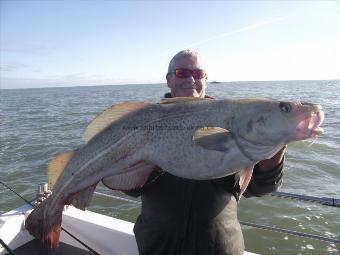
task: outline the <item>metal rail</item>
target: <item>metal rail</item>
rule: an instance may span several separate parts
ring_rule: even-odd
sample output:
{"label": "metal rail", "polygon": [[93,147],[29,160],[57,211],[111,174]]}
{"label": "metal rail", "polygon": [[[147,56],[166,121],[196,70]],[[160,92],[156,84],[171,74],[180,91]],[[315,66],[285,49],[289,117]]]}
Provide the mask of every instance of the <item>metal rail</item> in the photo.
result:
{"label": "metal rail", "polygon": [[[273,231],[293,235],[323,241],[329,242],[337,244],[340,244],[340,240],[333,238],[311,234],[290,230],[276,227],[247,222],[241,221],[240,220],[240,224],[261,229]],[[270,195],[278,197],[294,199],[305,201],[314,202],[329,206],[340,207],[340,199],[321,197],[308,196],[289,193],[283,192],[272,192]],[[130,199],[119,196],[106,194],[99,192],[94,192],[94,194],[114,199],[136,204],[141,205],[141,201],[134,199]],[[0,180],[0,183],[33,207],[35,206]],[[88,249],[94,254],[98,254],[94,250],[87,245],[82,242],[74,236],[64,229],[61,229],[74,238]]]}
{"label": "metal rail", "polygon": [[[303,237],[321,241],[332,242],[330,243],[340,244],[340,240],[334,238],[330,238],[325,236],[321,236],[307,233],[300,232],[282,228],[270,226],[259,224],[248,222],[240,221],[240,224],[246,226],[272,231]],[[107,197],[119,200],[137,204],[140,205],[142,202],[135,199],[129,199],[122,197],[114,195],[110,195],[103,193],[99,192],[95,192],[96,195]],[[286,198],[290,196],[286,194],[294,195],[297,195],[296,194],[284,193]],[[296,197],[294,196],[294,199],[298,199],[299,195]],[[304,201],[310,201],[312,200],[307,200],[305,197]],[[277,192],[275,193],[279,193],[281,192]],[[316,197],[312,197],[310,198],[314,198]],[[283,194],[282,197],[284,197]]]}
{"label": "metal rail", "polygon": [[130,199],[119,196],[111,195],[99,192],[94,192],[94,194],[101,196],[102,196],[115,199],[128,202],[130,203],[134,203],[140,205],[141,205],[142,202],[135,199]]}
{"label": "metal rail", "polygon": [[[324,205],[336,207],[340,207],[340,199],[326,197],[322,197],[308,196],[290,193],[282,192],[273,192],[268,195],[270,195],[276,197],[293,199],[298,200],[309,202],[318,203]],[[141,204],[141,201],[134,199],[130,199],[123,197],[112,195],[107,194],[99,192],[93,192],[98,195],[116,199],[128,202],[137,204]]]}
{"label": "metal rail", "polygon": [[277,227],[270,226],[258,224],[253,223],[249,222],[240,221],[240,224],[247,226],[256,228],[261,229],[277,232],[302,237],[304,237],[317,240],[329,242],[337,244],[340,244],[340,240],[323,236],[316,235],[292,230],[285,229]]}
{"label": "metal rail", "polygon": [[325,197],[319,197],[302,195],[290,193],[282,192],[273,192],[269,194],[269,195],[277,197],[294,199],[304,201],[310,202],[317,203],[324,205],[336,207],[340,207],[340,199]]}

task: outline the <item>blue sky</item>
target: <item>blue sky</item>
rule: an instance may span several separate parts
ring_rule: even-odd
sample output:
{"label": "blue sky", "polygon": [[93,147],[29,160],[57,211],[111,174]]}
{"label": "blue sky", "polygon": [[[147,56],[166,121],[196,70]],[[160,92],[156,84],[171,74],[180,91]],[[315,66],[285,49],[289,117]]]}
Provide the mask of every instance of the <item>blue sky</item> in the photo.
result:
{"label": "blue sky", "polygon": [[0,42],[1,88],[53,87],[62,86],[101,85],[139,83],[164,83],[168,64],[173,55],[180,50],[190,48],[198,51],[205,61],[209,80],[227,81],[340,79],[340,4],[333,1],[163,1],[55,1],[35,1],[0,0],[1,5],[0,30]]}

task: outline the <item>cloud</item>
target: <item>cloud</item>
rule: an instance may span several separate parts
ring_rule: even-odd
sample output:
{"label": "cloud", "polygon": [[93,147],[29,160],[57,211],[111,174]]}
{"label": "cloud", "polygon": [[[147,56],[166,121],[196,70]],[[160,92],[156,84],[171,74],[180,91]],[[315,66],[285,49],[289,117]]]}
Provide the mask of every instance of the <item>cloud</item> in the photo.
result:
{"label": "cloud", "polygon": [[19,42],[13,41],[15,42],[1,42],[0,52],[3,53],[11,53],[30,54],[41,54],[42,52],[45,53],[52,51],[52,48],[49,46],[44,45],[34,44],[23,42]]}
{"label": "cloud", "polygon": [[281,16],[283,17],[278,17],[273,19],[267,20],[249,25],[235,30],[219,34],[203,40],[191,44],[184,47],[182,48],[189,48],[196,47],[200,45],[205,44],[208,42],[225,37],[226,37],[243,32],[251,30],[254,30],[258,28],[282,21],[288,18],[288,16]]}
{"label": "cloud", "polygon": [[20,63],[13,63],[15,62],[11,63],[3,64],[0,66],[0,71],[5,72],[17,71],[19,69],[24,69],[28,67],[27,65]]}
{"label": "cloud", "polygon": [[0,72],[5,73],[13,73],[23,71],[35,73],[40,73],[44,71],[40,68],[34,67],[34,68],[28,65],[23,63],[13,62],[8,62],[10,63],[5,63],[0,65]]}
{"label": "cloud", "polygon": [[270,19],[259,22],[245,26],[241,28],[226,32],[215,35],[203,40],[192,43],[187,45],[183,47],[170,49],[165,52],[161,54],[156,56],[155,58],[159,58],[170,53],[175,54],[180,50],[184,49],[188,49],[196,47],[218,39],[230,36],[247,31],[258,29],[258,28],[272,24],[280,22],[287,19],[289,17],[293,15],[286,15],[288,16],[283,16]]}
{"label": "cloud", "polygon": [[[304,41],[287,44],[272,48],[253,51],[243,55],[234,56],[209,62],[210,70],[209,75],[215,79],[224,81],[261,80],[327,80],[340,79],[340,72],[338,71],[340,64],[340,41],[320,40],[314,41]],[[228,70],[227,74],[225,70]]]}
{"label": "cloud", "polygon": [[90,75],[86,75],[83,73],[73,73],[71,74],[61,75],[45,76],[37,78],[38,77],[23,77],[19,78],[15,77],[1,77],[0,83],[1,85],[0,89],[7,89],[30,88],[56,87],[79,86],[105,85],[115,84],[119,84],[121,81],[116,80],[104,75],[98,74]]}
{"label": "cloud", "polygon": [[68,74],[62,75],[53,75],[37,77],[8,77],[0,76],[0,88],[3,89],[33,88],[58,87],[86,86],[107,85],[137,84],[163,83],[165,81],[160,78],[136,77],[135,76],[131,77],[130,75],[126,76],[119,76],[113,77],[112,75],[98,74],[72,73]]}

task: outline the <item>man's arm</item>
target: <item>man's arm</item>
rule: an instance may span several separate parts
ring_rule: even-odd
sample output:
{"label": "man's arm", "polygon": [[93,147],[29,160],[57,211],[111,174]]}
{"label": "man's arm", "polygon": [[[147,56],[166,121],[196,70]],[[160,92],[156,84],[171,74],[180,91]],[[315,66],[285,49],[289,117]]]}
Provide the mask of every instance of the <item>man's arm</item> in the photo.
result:
{"label": "man's arm", "polygon": [[285,145],[279,152],[270,159],[265,160],[261,161],[256,165],[255,164],[253,175],[251,180],[244,194],[245,197],[257,196],[261,196],[277,190],[282,184],[283,172],[283,164],[285,151],[287,146]]}
{"label": "man's arm", "polygon": [[287,145],[285,145],[279,152],[270,159],[265,160],[258,162],[258,170],[261,172],[265,172],[270,171],[279,165],[283,160],[285,151],[286,151]]}

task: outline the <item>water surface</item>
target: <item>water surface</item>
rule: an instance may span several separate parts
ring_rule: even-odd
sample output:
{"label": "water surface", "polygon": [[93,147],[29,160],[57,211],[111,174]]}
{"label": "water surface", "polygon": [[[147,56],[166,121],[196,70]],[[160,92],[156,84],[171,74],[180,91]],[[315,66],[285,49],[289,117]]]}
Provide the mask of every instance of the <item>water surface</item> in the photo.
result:
{"label": "water surface", "polygon": [[[135,85],[58,88],[1,90],[0,112],[1,116],[0,129],[1,148],[0,153],[0,166],[1,180],[13,188],[27,199],[32,199],[35,195],[37,184],[47,182],[46,169],[47,162],[57,154],[75,149],[83,144],[81,137],[84,130],[91,119],[111,104],[124,101],[144,101],[157,102],[167,90],[164,84]],[[232,98],[263,97],[290,100],[299,100],[322,104],[326,117],[323,126],[326,132],[311,146],[311,142],[297,142],[289,145],[286,156],[284,184],[281,191],[323,197],[340,197],[340,128],[340,80],[330,80],[328,81],[282,81],[260,82],[233,82],[209,85],[208,94],[218,98]],[[298,201],[266,196],[259,198],[242,199],[239,206],[239,220],[291,229],[298,231],[340,239],[340,209]],[[247,250],[262,254],[336,254],[340,247],[334,244],[247,227],[243,227]],[[137,205],[95,196],[89,209],[134,222],[139,212],[139,206]],[[24,201],[0,185],[0,213],[4,212],[22,205]],[[98,186],[97,190],[105,193],[123,195],[109,190],[102,186]]]}

